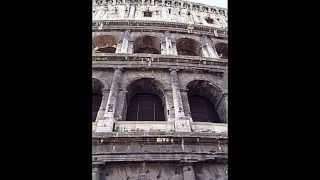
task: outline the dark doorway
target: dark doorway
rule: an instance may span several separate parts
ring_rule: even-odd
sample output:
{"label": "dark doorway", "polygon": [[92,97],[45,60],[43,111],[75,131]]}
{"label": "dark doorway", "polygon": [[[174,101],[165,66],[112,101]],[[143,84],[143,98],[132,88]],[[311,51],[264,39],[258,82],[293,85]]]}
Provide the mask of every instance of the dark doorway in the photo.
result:
{"label": "dark doorway", "polygon": [[161,99],[156,95],[142,93],[144,94],[137,94],[130,100],[127,113],[127,120],[130,121],[165,121],[164,112]]}
{"label": "dark doorway", "polygon": [[220,121],[218,115],[215,110],[214,105],[206,98],[200,96],[196,96],[196,95],[194,96],[190,96],[189,98],[189,102],[190,106],[191,114],[193,121],[198,122],[206,122],[219,123]]}

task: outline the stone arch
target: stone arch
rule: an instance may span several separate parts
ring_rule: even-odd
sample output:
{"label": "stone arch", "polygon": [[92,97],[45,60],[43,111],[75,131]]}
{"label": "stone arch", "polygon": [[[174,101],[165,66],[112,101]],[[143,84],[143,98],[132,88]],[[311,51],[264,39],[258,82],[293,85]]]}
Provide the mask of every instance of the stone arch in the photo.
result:
{"label": "stone arch", "polygon": [[96,53],[114,53],[116,52],[117,42],[118,44],[117,39],[115,36],[111,35],[98,35],[93,38],[93,47]]}
{"label": "stone arch", "polygon": [[101,105],[103,96],[103,92],[102,92],[104,88],[104,84],[99,80],[95,78],[92,78],[92,122],[95,122],[97,118],[97,115]]}
{"label": "stone arch", "polygon": [[215,85],[209,81],[203,80],[193,80],[187,84],[188,96],[189,103],[191,112],[191,116],[193,120],[193,121],[204,122],[222,123],[225,122],[225,118],[224,109],[218,108],[220,106],[220,102],[223,95],[223,91]]}
{"label": "stone arch", "polygon": [[161,51],[160,38],[158,37],[148,35],[144,35],[139,37],[134,40],[134,53],[139,53],[156,54],[161,54]]}
{"label": "stone arch", "polygon": [[178,55],[196,56],[200,56],[200,45],[199,41],[193,40],[195,39],[187,38],[181,38],[176,40],[176,43]]}
{"label": "stone arch", "polygon": [[228,59],[228,45],[227,43],[219,42],[220,43],[216,43],[215,46],[216,51],[219,57],[224,59]]}
{"label": "stone arch", "polygon": [[140,121],[138,120],[147,121],[164,121],[167,119],[165,111],[166,107],[166,104],[164,91],[164,87],[161,82],[158,81],[153,78],[139,78],[132,81],[128,84],[126,88],[127,92],[124,111],[125,113],[125,120],[132,121]]}

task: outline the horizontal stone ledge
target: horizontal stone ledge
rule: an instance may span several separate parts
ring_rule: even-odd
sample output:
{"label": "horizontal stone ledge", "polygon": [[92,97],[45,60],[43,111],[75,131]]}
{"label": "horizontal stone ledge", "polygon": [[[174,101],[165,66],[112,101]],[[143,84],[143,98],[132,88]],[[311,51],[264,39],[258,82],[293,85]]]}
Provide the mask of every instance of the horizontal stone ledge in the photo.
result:
{"label": "horizontal stone ledge", "polygon": [[197,56],[177,55],[171,55],[157,54],[137,53],[130,54],[124,53],[99,53],[93,52],[92,56],[93,60],[94,60],[98,58],[122,58],[122,60],[129,60],[127,61],[133,60],[137,60],[141,61],[144,60],[148,61],[155,62],[162,60],[174,60],[183,62],[184,61],[193,61],[202,62],[206,61],[211,62],[228,63],[228,59],[218,58],[214,58]]}
{"label": "horizontal stone ledge", "polygon": [[124,29],[131,29],[144,27],[145,28],[149,26],[155,30],[160,27],[160,28],[163,27],[170,28],[170,32],[174,29],[180,29],[180,31],[189,33],[195,31],[202,32],[204,32],[200,34],[212,33],[211,34],[216,36],[217,37],[227,37],[227,29],[223,28],[208,26],[203,25],[191,24],[179,22],[162,21],[138,20],[119,19],[117,20],[93,20],[92,27],[93,30],[101,30],[117,27],[125,26],[129,27]]}
{"label": "horizontal stone ledge", "polygon": [[151,138],[163,137],[180,138],[200,138],[219,139],[228,139],[228,137],[226,133],[217,133],[197,132],[104,132],[96,133],[98,132],[93,132],[92,136],[92,140],[98,139],[109,138]]}
{"label": "horizontal stone ledge", "polygon": [[215,75],[221,76],[222,77],[225,72],[225,66],[209,65],[194,64],[178,63],[166,63],[160,62],[154,63],[151,65],[143,64],[136,61],[136,62],[130,61],[132,62],[126,61],[93,61],[92,64],[92,68],[95,69],[113,69],[116,67],[118,67],[126,69],[137,69],[141,70],[141,68],[148,69],[163,69],[165,70],[173,68],[177,68],[184,71],[189,72],[193,72],[202,71],[210,73],[216,73]]}
{"label": "horizontal stone ledge", "polygon": [[149,162],[160,161],[168,161],[189,162],[199,162],[203,161],[226,160],[228,159],[228,157],[225,153],[225,155],[207,155],[201,154],[201,155],[181,154],[173,154],[169,155],[165,154],[155,154],[157,155],[151,154],[143,154],[145,155],[137,154],[117,155],[111,154],[113,155],[93,155],[93,162],[124,162],[128,161],[132,162],[151,161]]}

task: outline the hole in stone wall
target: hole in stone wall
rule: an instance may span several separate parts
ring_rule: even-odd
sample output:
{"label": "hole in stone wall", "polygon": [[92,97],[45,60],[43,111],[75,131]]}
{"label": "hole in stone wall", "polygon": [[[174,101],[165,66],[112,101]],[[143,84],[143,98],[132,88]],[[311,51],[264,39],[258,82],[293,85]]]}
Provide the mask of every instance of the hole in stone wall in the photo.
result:
{"label": "hole in stone wall", "polygon": [[208,24],[213,24],[214,20],[212,18],[208,17],[205,18],[205,19]]}
{"label": "hole in stone wall", "polygon": [[218,114],[215,106],[214,105],[218,100],[218,96],[219,96],[221,92],[219,91],[207,81],[200,80],[196,80],[191,82],[187,85],[189,103],[191,114],[193,121],[198,122],[205,122],[222,123],[221,119]]}
{"label": "hole in stone wall", "polygon": [[101,36],[96,36],[93,40],[93,44],[94,48],[96,48],[95,52],[98,53],[115,53],[116,50],[117,42],[115,37],[111,35],[99,35]]}
{"label": "hole in stone wall", "polygon": [[161,53],[160,49],[160,39],[156,37],[150,36],[144,36],[136,39],[134,43],[134,53],[142,53],[155,54],[159,54]]}
{"label": "hole in stone wall", "polygon": [[225,43],[217,43],[215,46],[217,54],[218,52],[219,57],[223,58],[224,59],[228,59],[228,45]]}
{"label": "hole in stone wall", "polygon": [[186,38],[181,38],[176,41],[177,47],[178,56],[179,55],[195,56],[199,56],[200,54],[200,43],[192,39]]}
{"label": "hole in stone wall", "polygon": [[152,12],[150,11],[144,11],[144,17],[152,17]]}

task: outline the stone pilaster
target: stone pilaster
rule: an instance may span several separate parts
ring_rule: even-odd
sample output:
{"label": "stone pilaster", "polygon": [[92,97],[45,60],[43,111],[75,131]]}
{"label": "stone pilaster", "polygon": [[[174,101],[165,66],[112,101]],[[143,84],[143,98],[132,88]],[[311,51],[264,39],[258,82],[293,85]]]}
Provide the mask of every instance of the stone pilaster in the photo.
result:
{"label": "stone pilaster", "polygon": [[173,99],[172,90],[170,89],[166,89],[164,93],[165,93],[166,99],[165,97],[166,101],[166,107],[167,113],[166,111],[167,115],[167,121],[174,121],[175,119],[174,108]]}
{"label": "stone pilaster", "polygon": [[96,132],[112,132],[113,130],[114,123],[115,119],[115,109],[117,101],[119,90],[119,84],[122,72],[121,69],[117,68],[119,69],[115,69],[109,95],[107,103],[106,108],[103,119],[98,121],[97,124]]}
{"label": "stone pilaster", "polygon": [[183,179],[186,180],[195,180],[195,174],[194,169],[192,164],[185,164],[183,167]]}
{"label": "stone pilaster", "polygon": [[185,115],[182,101],[179,83],[179,81],[176,69],[170,69],[171,83],[172,86],[173,100],[175,115],[175,131],[184,132],[190,132],[191,130],[190,123],[190,119],[188,119]]}
{"label": "stone pilaster", "polygon": [[188,90],[186,89],[181,89],[181,93],[182,99],[185,101],[183,101],[185,116],[188,118],[190,118],[190,122],[191,120],[192,122],[191,113],[188,97]]}
{"label": "stone pilaster", "polygon": [[211,42],[210,41],[206,36],[203,36],[201,40],[202,51],[205,52],[203,51],[207,51],[203,54],[205,54],[205,57],[215,58],[219,58],[219,57],[215,50],[213,46],[213,43]]}
{"label": "stone pilaster", "polygon": [[107,103],[110,90],[108,89],[103,89],[102,92],[102,98],[98,113],[97,114],[96,121],[103,120],[104,114],[106,107]]}
{"label": "stone pilaster", "polygon": [[128,53],[129,45],[129,39],[130,33],[128,30],[124,32],[122,38],[120,45],[117,46],[116,54],[117,53]]}

